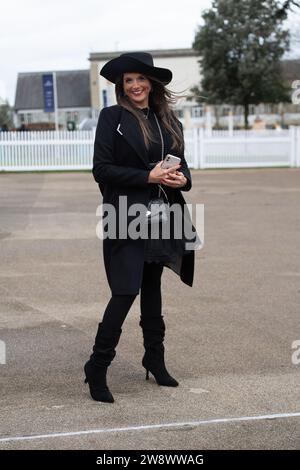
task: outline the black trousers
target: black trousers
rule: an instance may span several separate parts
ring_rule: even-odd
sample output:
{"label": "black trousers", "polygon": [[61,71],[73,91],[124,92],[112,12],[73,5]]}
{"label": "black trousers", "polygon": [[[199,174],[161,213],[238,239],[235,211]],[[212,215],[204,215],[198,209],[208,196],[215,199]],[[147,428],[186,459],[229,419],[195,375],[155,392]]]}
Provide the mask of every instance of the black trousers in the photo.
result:
{"label": "black trousers", "polygon": [[[163,264],[144,262],[143,276],[140,294],[140,300],[141,318],[147,319],[157,317],[161,317],[162,302],[161,293],[161,277],[163,270]],[[137,295],[112,295],[104,313],[102,321],[103,328],[107,331],[115,331],[120,329]]]}

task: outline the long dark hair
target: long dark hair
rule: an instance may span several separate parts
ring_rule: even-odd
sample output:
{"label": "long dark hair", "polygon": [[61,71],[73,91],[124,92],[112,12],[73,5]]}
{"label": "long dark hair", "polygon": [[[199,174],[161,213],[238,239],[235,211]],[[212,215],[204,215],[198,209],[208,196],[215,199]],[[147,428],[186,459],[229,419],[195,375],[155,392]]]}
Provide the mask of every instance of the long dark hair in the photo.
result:
{"label": "long dark hair", "polygon": [[[149,95],[149,105],[161,120],[164,126],[170,134],[172,139],[172,144],[171,149],[177,150],[178,152],[183,153],[184,147],[183,134],[180,126],[174,112],[170,106],[175,104],[180,99],[186,95],[180,95],[170,90],[160,81],[154,77],[144,75],[151,82],[152,89]],[[142,113],[130,100],[124,93],[123,82],[123,74],[116,81],[115,90],[117,103],[133,114],[137,119],[141,128],[147,150],[149,148],[150,142],[154,140],[154,138],[149,127],[148,121],[144,119]]]}

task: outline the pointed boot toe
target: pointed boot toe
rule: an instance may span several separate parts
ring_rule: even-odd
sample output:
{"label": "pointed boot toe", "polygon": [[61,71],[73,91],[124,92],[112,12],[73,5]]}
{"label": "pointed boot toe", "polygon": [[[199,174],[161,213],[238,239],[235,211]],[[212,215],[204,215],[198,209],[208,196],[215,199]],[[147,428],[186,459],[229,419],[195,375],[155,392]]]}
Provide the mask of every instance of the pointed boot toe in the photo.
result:
{"label": "pointed boot toe", "polygon": [[106,380],[107,367],[97,367],[93,365],[89,360],[84,367],[85,377],[85,381],[83,381],[89,385],[90,394],[93,400],[101,402],[113,403],[114,399],[107,385]]}

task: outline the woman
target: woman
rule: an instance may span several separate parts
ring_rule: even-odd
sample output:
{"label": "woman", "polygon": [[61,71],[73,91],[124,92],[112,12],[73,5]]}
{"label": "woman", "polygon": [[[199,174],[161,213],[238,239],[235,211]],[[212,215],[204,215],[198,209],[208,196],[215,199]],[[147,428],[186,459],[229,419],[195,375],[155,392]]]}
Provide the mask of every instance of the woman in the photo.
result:
{"label": "woman", "polygon": [[[182,125],[176,118],[169,105],[174,103],[174,95],[164,87],[172,80],[172,72],[167,69],[155,67],[150,53],[135,52],[121,55],[105,64],[100,73],[104,77],[115,84],[115,91],[118,104],[102,109],[99,117],[94,146],[93,174],[102,194],[104,204],[112,204],[116,211],[116,220],[125,215],[120,200],[126,196],[127,206],[138,203],[142,204],[146,207],[152,197],[157,197],[159,186],[163,191],[169,203],[178,203],[183,210],[185,202],[180,191],[188,191],[191,187],[191,175],[183,155],[184,151]],[[161,276],[165,265],[179,275],[183,282],[192,286],[194,267],[194,250],[184,250],[183,238],[175,240],[171,235],[170,240],[148,240],[144,238],[121,237],[118,231],[116,236],[109,236],[103,240],[103,248],[105,269],[112,295],[98,328],[92,354],[84,369],[91,396],[94,400],[104,402],[114,402],[114,398],[108,388],[106,380],[107,369],[116,354],[116,349],[122,330],[122,325],[133,302],[140,290],[140,305],[141,309],[140,326],[142,327],[145,351],[142,362],[148,380],[150,371],[159,385],[176,387],[179,383],[167,372],[164,360],[164,345],[165,325],[162,314],[161,295]],[[168,153],[180,157],[182,163],[169,169],[163,169],[161,159]],[[188,216],[183,215],[181,219],[193,226]],[[127,217],[126,222],[128,228],[130,217]]]}

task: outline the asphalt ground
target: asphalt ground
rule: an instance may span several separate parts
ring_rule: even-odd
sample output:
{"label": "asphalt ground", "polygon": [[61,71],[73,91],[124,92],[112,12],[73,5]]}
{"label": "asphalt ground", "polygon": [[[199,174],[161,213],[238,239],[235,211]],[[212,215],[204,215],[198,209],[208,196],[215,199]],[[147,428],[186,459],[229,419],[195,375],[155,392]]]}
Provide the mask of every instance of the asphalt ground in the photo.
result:
{"label": "asphalt ground", "polygon": [[197,252],[194,288],[184,285],[174,273],[166,268],[163,275],[163,312],[167,327],[165,344],[167,368],[181,384],[177,388],[159,387],[151,376],[147,382],[141,362],[143,353],[142,334],[139,324],[139,297],[135,302],[125,321],[116,357],[108,371],[108,382],[115,399],[113,404],[98,403],[92,400],[83,381],[83,365],[89,356],[98,324],[110,295],[104,272],[101,242],[96,236],[96,209],[101,200],[99,191],[90,172],[0,174],[0,337],[2,350],[1,379],[1,396],[0,449],[265,449],[300,449],[300,352],[293,348],[300,337],[300,169],[193,170],[193,190],[185,195],[187,202],[205,204],[205,247]]}

